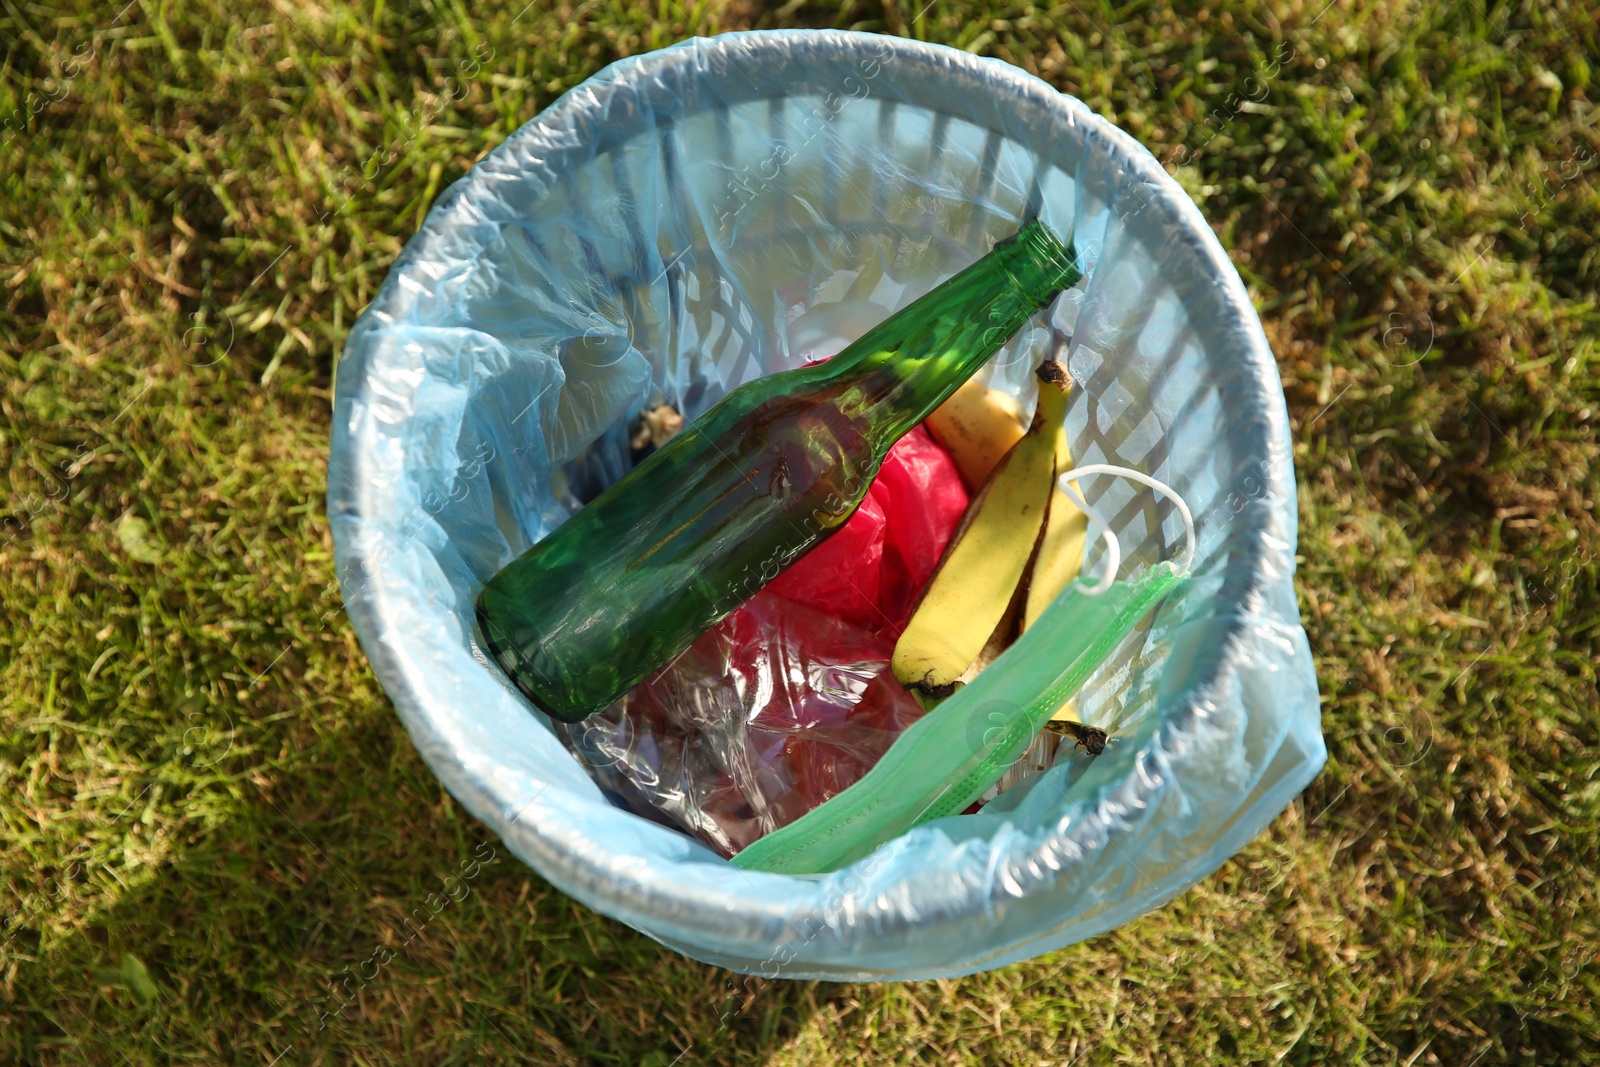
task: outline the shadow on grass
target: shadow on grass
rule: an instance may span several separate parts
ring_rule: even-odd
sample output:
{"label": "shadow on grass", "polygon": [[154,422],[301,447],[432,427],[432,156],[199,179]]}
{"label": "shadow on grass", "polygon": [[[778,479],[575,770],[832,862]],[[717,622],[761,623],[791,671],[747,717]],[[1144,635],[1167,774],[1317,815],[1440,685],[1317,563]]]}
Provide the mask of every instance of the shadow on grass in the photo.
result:
{"label": "shadow on grass", "polygon": [[[21,933],[12,948],[25,962],[15,976],[9,1043],[23,1063],[74,1062],[389,1063],[692,1064],[763,1062],[799,1032],[815,1007],[808,983],[767,983],[690,960],[558,893],[508,852],[495,836],[442,794],[393,718],[362,725],[269,774],[248,771],[232,814],[185,840],[79,932],[40,943],[36,933]],[[157,992],[148,1004],[116,971],[130,954],[147,968]]]}

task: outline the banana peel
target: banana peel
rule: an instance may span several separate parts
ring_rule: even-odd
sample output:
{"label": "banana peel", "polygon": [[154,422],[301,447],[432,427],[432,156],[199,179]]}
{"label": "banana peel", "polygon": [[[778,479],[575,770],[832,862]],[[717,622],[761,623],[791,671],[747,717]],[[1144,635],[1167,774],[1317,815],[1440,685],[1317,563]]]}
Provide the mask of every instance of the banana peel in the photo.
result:
{"label": "banana peel", "polygon": [[1026,611],[1030,575],[1048,527],[1058,456],[1061,451],[1068,379],[1059,363],[1048,361],[1040,367],[1041,388],[1038,406],[1030,427],[999,461],[972,501],[896,645],[890,665],[896,678],[911,691],[934,701],[948,696],[960,685],[988,647],[1003,648],[1014,637],[1016,619]]}
{"label": "banana peel", "polygon": [[927,417],[925,424],[936,441],[950,454],[968,491],[975,492],[983,486],[999,463],[1024,435],[1027,426],[1021,406],[1008,394],[969,379],[943,404]]}
{"label": "banana peel", "polygon": [[[1037,620],[1081,570],[1089,519],[1056,484],[1073,463],[1063,421],[1070,380],[1061,364],[1048,360],[1037,369],[1041,398],[1027,432],[1021,430],[1020,409],[1009,396],[970,381],[928,420],[931,431],[955,459],[965,481],[979,487],[895,649],[891,670],[927,711],[974,677]],[[1070,701],[1054,714],[1043,741],[1052,754],[1057,738],[1069,738],[1096,756],[1108,740],[1104,730],[1078,722]]]}
{"label": "banana peel", "polygon": [[1056,483],[1060,475],[1071,469],[1072,461],[1063,426],[1059,434],[1055,466],[1051,479],[1052,493],[1045,526],[1030,574],[1020,630],[1024,631],[1033,625],[1044,611],[1081,571],[1088,532],[1088,517]]}
{"label": "banana peel", "polygon": [[[1058,477],[1072,468],[1073,462],[1063,425],[1058,436],[1050,508],[1031,572],[1019,632],[1031,627],[1054,600],[1081,571],[1088,534],[1088,517],[1057,484]],[[1104,750],[1105,733],[1079,723],[1071,702],[1066,702],[1052,717],[1052,723],[1091,732],[1085,736],[1075,732],[1071,735],[1093,756]]]}

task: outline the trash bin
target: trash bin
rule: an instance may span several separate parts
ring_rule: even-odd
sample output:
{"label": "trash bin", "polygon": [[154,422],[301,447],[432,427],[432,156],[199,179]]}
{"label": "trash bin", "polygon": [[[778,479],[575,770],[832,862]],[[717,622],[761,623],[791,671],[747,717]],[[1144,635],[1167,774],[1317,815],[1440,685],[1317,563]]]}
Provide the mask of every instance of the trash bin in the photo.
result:
{"label": "trash bin", "polygon": [[[839,31],[772,31],[698,39],[612,65],[531,120],[441,197],[350,334],[337,375],[328,503],[344,600],[362,644],[418,749],[449,791],[545,878],[568,894],[692,957],[750,973],[845,980],[946,977],[1002,966],[1107,930],[1179,894],[1248,842],[1310,781],[1325,760],[1315,677],[1292,586],[1297,515],[1288,420],[1275,363],[1241,280],[1196,207],[1142,146],[1073,99],[1008,64],[914,41]],[[735,384],[830,353],[980,255],[1032,213],[1075,241],[1087,275],[995,358],[987,380],[1020,396],[1039,358],[1064,359],[1076,383],[1067,424],[1077,462],[1133,466],[1174,486],[1191,505],[1199,537],[1192,577],[1117,648],[1075,701],[1081,716],[1122,738],[1099,758],[1067,758],[974,814],[931,821],[831,875],[800,877],[738,870],[699,842],[613,806],[476,645],[472,598],[490,576],[581,505],[582,483],[626,470],[629,420],[659,396],[694,418]],[[1096,478],[1083,487],[1122,541],[1125,573],[1172,555],[1183,530],[1170,504],[1121,479]]]}

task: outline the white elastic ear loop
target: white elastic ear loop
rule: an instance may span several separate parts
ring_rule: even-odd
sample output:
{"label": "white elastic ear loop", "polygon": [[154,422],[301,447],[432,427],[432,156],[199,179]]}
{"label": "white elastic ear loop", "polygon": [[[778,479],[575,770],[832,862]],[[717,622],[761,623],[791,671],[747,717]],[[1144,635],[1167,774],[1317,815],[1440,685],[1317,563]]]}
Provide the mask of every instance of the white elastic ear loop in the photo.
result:
{"label": "white elastic ear loop", "polygon": [[1059,477],[1059,486],[1086,515],[1095,529],[1107,543],[1107,566],[1104,574],[1097,586],[1083,591],[1086,595],[1099,596],[1109,590],[1114,583],[1121,561],[1120,543],[1105,521],[1070,484],[1085,476],[1099,474],[1121,476],[1142,484],[1171,500],[1177,508],[1184,524],[1186,540],[1184,551],[1177,566],[1186,571],[1194,557],[1196,542],[1195,528],[1191,513],[1184,499],[1168,485],[1142,472],[1121,466],[1105,464],[1090,464],[1071,469]]}

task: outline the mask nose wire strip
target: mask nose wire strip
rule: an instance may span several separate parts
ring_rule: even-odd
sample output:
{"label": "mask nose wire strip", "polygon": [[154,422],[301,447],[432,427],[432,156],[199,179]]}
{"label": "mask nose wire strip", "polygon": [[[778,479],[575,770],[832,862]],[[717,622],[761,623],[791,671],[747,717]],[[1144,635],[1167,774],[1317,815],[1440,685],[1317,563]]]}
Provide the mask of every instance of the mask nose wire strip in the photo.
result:
{"label": "mask nose wire strip", "polygon": [[1186,571],[1193,561],[1196,549],[1196,534],[1191,512],[1183,498],[1167,484],[1137,470],[1109,464],[1089,464],[1072,469],[1060,476],[1059,486],[1086,515],[1098,534],[1105,540],[1107,547],[1107,566],[1099,584],[1084,591],[1086,595],[1099,596],[1111,588],[1120,567],[1122,555],[1119,541],[1108,525],[1071,484],[1083,477],[1098,474],[1120,476],[1144,485],[1171,500],[1181,516],[1185,530],[1185,547],[1182,555],[1175,565]]}

